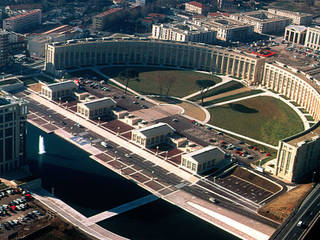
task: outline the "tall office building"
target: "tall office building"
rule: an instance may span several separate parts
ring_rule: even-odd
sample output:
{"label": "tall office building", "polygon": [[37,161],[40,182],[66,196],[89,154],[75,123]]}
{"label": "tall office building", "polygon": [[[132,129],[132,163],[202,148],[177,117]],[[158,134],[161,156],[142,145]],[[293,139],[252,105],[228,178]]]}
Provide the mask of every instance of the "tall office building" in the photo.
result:
{"label": "tall office building", "polygon": [[27,107],[27,101],[14,97],[3,92],[0,92],[0,173],[4,173],[16,169],[25,164],[26,134],[26,121],[28,108]]}
{"label": "tall office building", "polygon": [[9,60],[8,55],[9,37],[9,33],[6,31],[4,31],[0,30],[0,67],[2,67],[8,64]]}

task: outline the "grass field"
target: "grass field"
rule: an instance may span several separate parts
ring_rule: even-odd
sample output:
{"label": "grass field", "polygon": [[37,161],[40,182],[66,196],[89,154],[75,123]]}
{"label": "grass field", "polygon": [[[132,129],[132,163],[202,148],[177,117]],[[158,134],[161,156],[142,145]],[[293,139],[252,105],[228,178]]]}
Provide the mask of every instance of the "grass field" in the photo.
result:
{"label": "grass field", "polygon": [[293,110],[280,100],[270,97],[258,97],[245,100],[234,103],[208,109],[211,115],[210,123],[219,127],[224,128],[249,137],[277,146],[279,140],[297,133],[304,130],[303,124],[298,115]]}
{"label": "grass field", "polygon": [[20,78],[19,80],[23,81],[26,86],[31,84],[38,83],[38,81],[31,77],[27,78]]}
{"label": "grass field", "polygon": [[213,104],[220,103],[222,102],[231,100],[244,97],[253,95],[258,94],[264,92],[261,90],[252,90],[250,91],[244,92],[228,96],[216,99],[215,99],[211,101],[204,102],[203,106],[208,106]]}
{"label": "grass field", "polygon": [[[230,81],[232,82],[228,82],[222,85],[210,90],[205,93],[205,98],[216,95],[226,92],[241,88],[243,87],[243,84],[240,83],[236,81]],[[191,101],[197,101],[201,99],[201,95],[198,95],[194,97],[189,99]]]}
{"label": "grass field", "polygon": [[[216,76],[212,76],[208,74],[201,73],[192,71],[165,69],[154,68],[150,67],[134,67],[133,69],[139,73],[139,79],[130,81],[128,87],[143,94],[164,95],[179,97],[183,97],[192,93],[201,90],[196,84],[196,80],[212,80],[216,83],[221,82],[220,78]],[[113,78],[122,83],[125,84],[125,81],[118,78],[118,74],[126,68],[122,67],[114,67],[112,68],[105,68],[100,71],[105,74],[112,78]]]}

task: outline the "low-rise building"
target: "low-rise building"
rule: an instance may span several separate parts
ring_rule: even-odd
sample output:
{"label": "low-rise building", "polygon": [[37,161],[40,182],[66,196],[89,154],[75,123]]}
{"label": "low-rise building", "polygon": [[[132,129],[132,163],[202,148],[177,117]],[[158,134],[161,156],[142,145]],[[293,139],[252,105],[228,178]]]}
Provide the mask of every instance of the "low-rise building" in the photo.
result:
{"label": "low-rise building", "polygon": [[18,32],[20,33],[25,32],[31,29],[33,29],[41,24],[41,11],[40,9],[36,9],[8,18],[4,19],[3,22],[3,29],[10,31]]}
{"label": "low-rise building", "polygon": [[308,13],[297,12],[285,10],[270,8],[269,7],[268,12],[269,12],[276,15],[290,18],[292,22],[292,24],[299,25],[309,26],[312,22],[313,18],[312,14]]}
{"label": "low-rise building", "polygon": [[112,111],[112,110],[116,105],[116,103],[112,98],[108,97],[104,97],[106,98],[96,99],[88,102],[78,103],[77,106],[77,113],[83,117],[87,119],[97,119],[104,116],[111,115]]}
{"label": "low-rise building", "polygon": [[302,46],[305,42],[306,33],[307,31],[307,27],[303,26],[294,25],[290,25],[285,28],[284,40],[285,40],[294,44],[302,44]]}
{"label": "low-rise building", "polygon": [[135,143],[142,146],[147,148],[155,146],[163,143],[167,143],[168,141],[168,136],[174,133],[176,131],[171,126],[166,123],[158,123],[153,125],[139,129],[135,129],[132,131],[132,135],[131,140]]}
{"label": "low-rise building", "polygon": [[74,92],[77,88],[77,85],[71,80],[63,82],[49,84],[47,85],[43,84],[41,88],[41,95],[53,101],[60,100],[63,98],[69,97],[73,97],[74,96]]}
{"label": "low-rise building", "polygon": [[219,147],[215,146],[208,146],[198,150],[188,153],[182,155],[181,167],[195,174],[199,174],[210,170],[215,168],[219,168],[226,164],[225,157],[225,152],[220,149]]}
{"label": "low-rise building", "polygon": [[308,27],[307,30],[305,41],[304,45],[307,47],[317,50],[320,50],[320,27],[316,26],[317,27]]}
{"label": "low-rise building", "polygon": [[261,34],[267,34],[276,33],[284,31],[285,27],[289,25],[291,21],[291,19],[287,17],[284,17],[273,14],[267,11],[261,10],[260,11],[256,11],[243,13],[239,13],[230,15],[230,18],[240,21],[246,24],[253,25],[254,27],[254,32]]}

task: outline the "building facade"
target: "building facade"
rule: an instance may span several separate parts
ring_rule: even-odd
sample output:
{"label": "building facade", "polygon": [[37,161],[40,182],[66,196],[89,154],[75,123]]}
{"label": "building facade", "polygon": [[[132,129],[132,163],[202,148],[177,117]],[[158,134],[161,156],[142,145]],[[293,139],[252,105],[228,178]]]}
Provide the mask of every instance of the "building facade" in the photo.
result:
{"label": "building facade", "polygon": [[137,65],[160,65],[184,68],[188,68],[229,75],[241,78],[251,83],[260,78],[261,72],[256,69],[265,61],[253,55],[212,46],[192,43],[187,44],[175,42],[144,40],[118,40],[103,39],[94,41],[73,41],[73,43],[54,43],[46,45],[46,70],[52,74],[56,74],[61,70],[77,66],[102,65],[132,64]]}
{"label": "building facade", "polygon": [[285,27],[289,25],[291,21],[288,17],[277,16],[277,15],[268,12],[263,10],[251,12],[243,13],[239,13],[230,15],[230,18],[240,21],[244,23],[249,24],[254,26],[254,32],[261,34],[267,34],[276,33],[284,31]]}
{"label": "building facade", "polygon": [[185,5],[185,11],[198,14],[200,15],[205,14],[207,9],[205,5],[196,1],[192,1],[190,2],[186,2]]}
{"label": "building facade", "polygon": [[213,146],[208,146],[198,150],[188,153],[182,155],[181,167],[195,174],[200,174],[204,172],[208,171],[214,168],[218,168],[226,164],[225,157],[225,152],[220,149],[219,147]]}
{"label": "building facade", "polygon": [[131,139],[133,142],[146,148],[149,148],[163,143],[167,143],[169,135],[173,134],[175,131],[171,126],[165,123],[158,123],[153,125],[139,129],[135,129],[132,131],[132,135]]}
{"label": "building facade", "polygon": [[92,24],[94,29],[97,30],[104,30],[108,25],[109,24],[121,14],[123,9],[121,8],[113,8],[99,14],[93,17],[93,21],[92,19],[93,24]]}
{"label": "building facade", "polygon": [[116,106],[116,102],[111,98],[110,97],[106,97],[104,98],[96,99],[91,101],[80,103],[77,104],[77,113],[83,117],[87,119],[92,119],[90,120],[98,119],[104,116],[111,115],[112,111],[112,109]]}
{"label": "building facade", "polygon": [[58,100],[61,101],[61,99],[74,96],[74,91],[79,87],[71,80],[63,82],[49,84],[47,85],[43,84],[41,88],[41,95],[51,100],[56,101]]}
{"label": "building facade", "polygon": [[3,29],[7,30],[8,31],[18,32],[20,33],[25,32],[31,29],[33,29],[41,24],[41,11],[40,9],[36,9],[30,11],[23,14],[17,15],[3,20]]}
{"label": "building facade", "polygon": [[28,110],[26,101],[8,95],[3,92],[0,92],[0,173],[4,173],[18,168],[26,163],[25,149],[26,151],[26,121]]}
{"label": "building facade", "polygon": [[304,26],[290,25],[285,28],[284,40],[285,40],[294,44],[299,44],[304,45],[305,41],[306,34],[307,30],[307,27]]}
{"label": "building facade", "polygon": [[305,46],[316,50],[320,50],[320,27],[308,27],[307,30],[305,42]]}
{"label": "building facade", "polygon": [[9,62],[9,33],[6,31],[4,31],[0,30],[0,67],[2,67],[8,64]]}
{"label": "building facade", "polygon": [[296,12],[284,10],[269,8],[268,11],[269,12],[276,15],[290,18],[293,25],[300,25],[309,26],[312,22],[313,18],[312,14],[306,13]]}
{"label": "building facade", "polygon": [[210,30],[199,27],[198,28],[190,26],[184,24],[182,29],[182,25],[168,24],[153,24],[152,27],[152,38],[155,39],[164,40],[168,40],[182,42],[194,42],[207,43],[211,44],[215,42],[216,40],[216,32],[214,31],[210,31]]}

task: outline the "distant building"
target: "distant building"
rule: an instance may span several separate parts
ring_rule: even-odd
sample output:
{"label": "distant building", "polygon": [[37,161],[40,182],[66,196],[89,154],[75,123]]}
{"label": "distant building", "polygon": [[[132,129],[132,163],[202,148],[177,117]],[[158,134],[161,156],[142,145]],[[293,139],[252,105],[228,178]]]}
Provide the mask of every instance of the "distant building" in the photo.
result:
{"label": "distant building", "polygon": [[185,11],[193,13],[199,14],[201,15],[206,14],[207,10],[207,9],[206,5],[203,4],[196,1],[189,1],[191,2],[186,2],[185,5]]}
{"label": "distant building", "polygon": [[120,16],[121,13],[122,15],[122,8],[114,8],[108,10],[93,17],[93,28],[96,30],[104,30],[108,25],[111,22]]}
{"label": "distant building", "polygon": [[307,178],[311,179],[313,174],[319,174],[320,164],[320,122],[319,122],[307,131],[284,139],[279,142],[279,149],[277,159],[275,175],[284,180],[290,182],[299,182],[302,180]]}
{"label": "distant building", "polygon": [[136,143],[142,146],[147,148],[155,146],[163,143],[167,143],[168,141],[168,137],[169,135],[174,133],[175,131],[171,126],[165,123],[157,123],[157,124],[146,127],[139,129],[134,129],[132,132],[132,136],[131,140]]}
{"label": "distant building", "polygon": [[41,91],[41,95],[51,100],[55,101],[59,100],[63,98],[69,97],[73,97],[73,92],[77,89],[77,85],[71,80],[63,82],[49,84],[47,85],[42,85]]}
{"label": "distant building", "polygon": [[6,31],[4,31],[0,30],[0,67],[2,67],[8,64],[9,62],[9,33]]}
{"label": "distant building", "polygon": [[35,28],[41,24],[41,11],[40,9],[36,9],[22,14],[11,17],[3,20],[3,29],[7,30],[8,31],[12,31],[22,33]]}
{"label": "distant building", "polygon": [[316,50],[320,50],[320,27],[316,27],[318,26],[314,27],[308,27],[307,30],[305,42],[304,46],[309,47]]}
{"label": "distant building", "polygon": [[112,113],[112,109],[116,106],[116,103],[112,98],[108,97],[104,97],[106,98],[96,99],[91,101],[80,103],[77,104],[77,113],[83,117],[87,119],[97,119],[100,117],[109,115]]}
{"label": "distant building", "polygon": [[208,30],[207,28],[199,27],[194,26],[185,24],[153,24],[152,29],[152,38],[157,39],[164,40],[168,40],[182,42],[193,42],[208,43],[213,44],[216,40],[216,32],[214,31]]}
{"label": "distant building", "polygon": [[26,163],[26,158],[25,154],[26,146],[26,121],[28,110],[27,106],[27,102],[21,99],[16,98],[3,92],[0,92],[0,173],[4,173],[18,168]]}
{"label": "distant building", "polygon": [[217,39],[223,41],[239,41],[244,40],[250,38],[253,32],[253,26],[243,23],[243,22],[231,19],[226,16],[222,15],[215,16],[211,15],[208,19],[198,20],[197,19],[196,24],[200,25],[215,31],[217,32]]}
{"label": "distant building", "polygon": [[269,12],[276,15],[290,18],[292,22],[292,24],[296,25],[300,25],[309,26],[312,22],[313,18],[312,14],[308,13],[295,12],[291,11],[269,8],[268,11]]}
{"label": "distant building", "polygon": [[188,153],[182,155],[181,167],[195,174],[199,174],[210,170],[214,168],[219,168],[226,164],[225,159],[225,152],[220,149],[219,147],[213,146],[208,146],[198,150]]}
{"label": "distant building", "polygon": [[304,26],[290,25],[285,28],[284,40],[285,40],[294,44],[302,44],[302,46],[305,42],[305,39],[307,31],[307,27]]}
{"label": "distant building", "polygon": [[238,13],[230,15],[230,18],[240,21],[246,24],[253,25],[254,27],[254,32],[261,34],[267,34],[276,33],[284,31],[285,27],[289,25],[291,21],[288,17],[285,17],[279,16],[263,10],[258,11],[248,12],[242,13]]}

